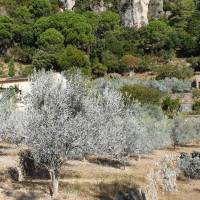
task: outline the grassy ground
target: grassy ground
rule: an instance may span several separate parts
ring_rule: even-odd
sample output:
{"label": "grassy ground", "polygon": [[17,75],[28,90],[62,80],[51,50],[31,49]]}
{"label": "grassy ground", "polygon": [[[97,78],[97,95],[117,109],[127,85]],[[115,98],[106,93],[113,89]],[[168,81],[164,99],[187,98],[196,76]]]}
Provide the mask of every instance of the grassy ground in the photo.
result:
{"label": "grassy ground", "polygon": [[[112,200],[113,195],[116,191],[123,190],[141,185],[146,185],[146,176],[150,170],[151,170],[155,163],[167,154],[178,155],[179,152],[190,152],[194,150],[200,150],[200,146],[179,147],[176,151],[169,150],[171,149],[156,151],[152,154],[144,157],[139,161],[132,159],[129,166],[124,169],[119,169],[107,166],[103,166],[87,162],[77,161],[70,161],[66,163],[62,170],[60,184],[60,195],[59,200],[94,200],[98,199],[105,200]],[[16,166],[18,159],[17,154],[17,150],[10,145],[0,143],[0,200],[46,200],[50,199],[49,192],[49,181],[36,179],[32,180],[26,180],[21,183],[13,182],[7,175],[8,168]],[[159,194],[159,200],[200,200],[200,180],[194,180],[180,179],[179,177],[178,184],[178,192],[173,194]]]}

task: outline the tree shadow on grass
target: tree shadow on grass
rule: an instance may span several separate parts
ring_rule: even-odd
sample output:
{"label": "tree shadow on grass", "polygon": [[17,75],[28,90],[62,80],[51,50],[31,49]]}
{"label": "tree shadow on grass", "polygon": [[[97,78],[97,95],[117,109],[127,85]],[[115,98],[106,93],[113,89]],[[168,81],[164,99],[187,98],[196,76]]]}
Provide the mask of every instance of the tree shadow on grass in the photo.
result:
{"label": "tree shadow on grass", "polygon": [[38,195],[37,195],[34,193],[30,192],[30,194],[22,194],[17,197],[16,196],[16,200],[37,200],[39,198]]}
{"label": "tree shadow on grass", "polygon": [[[4,195],[8,197],[12,197],[13,199],[20,200],[37,200],[42,198],[40,197],[44,195],[48,195],[48,192],[47,187],[37,183],[37,184],[32,183],[28,182],[21,182],[19,183],[14,183],[13,182],[12,187],[8,188],[2,188],[3,190]],[[21,190],[22,188],[26,190],[26,192],[22,192]],[[34,191],[36,192],[31,192]]]}
{"label": "tree shadow on grass", "polygon": [[117,199],[124,200],[128,200],[132,199],[137,200],[145,200],[145,194],[140,190],[138,186],[134,184],[129,182],[125,182],[115,181],[116,182],[108,183],[101,183],[97,185],[97,193],[96,197],[101,200],[119,200]]}

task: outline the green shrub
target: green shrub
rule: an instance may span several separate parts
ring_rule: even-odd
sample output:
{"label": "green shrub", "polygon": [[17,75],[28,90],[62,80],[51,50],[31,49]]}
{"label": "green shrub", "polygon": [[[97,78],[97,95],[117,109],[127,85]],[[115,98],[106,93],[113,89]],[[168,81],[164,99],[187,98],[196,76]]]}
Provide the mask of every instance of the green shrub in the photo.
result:
{"label": "green shrub", "polygon": [[54,69],[54,68],[56,65],[56,58],[54,54],[51,54],[45,51],[40,50],[38,51],[37,51],[33,57],[32,67],[38,70],[43,69],[49,70],[50,69]]}
{"label": "green shrub", "polygon": [[195,102],[193,106],[193,110],[199,112],[200,112],[200,100],[199,100]]}
{"label": "green shrub", "polygon": [[123,65],[127,66],[129,70],[132,70],[137,71],[138,67],[139,67],[139,63],[141,62],[140,58],[139,58],[135,56],[130,55],[126,55],[122,57],[120,61],[120,64]]}
{"label": "green shrub", "polygon": [[3,57],[3,59],[5,63],[9,63],[11,59],[12,58],[8,55],[6,53]]}
{"label": "green shrub", "polygon": [[146,72],[150,70],[152,63],[153,62],[151,57],[149,56],[143,56],[140,60],[139,64],[136,70],[136,72]]}
{"label": "green shrub", "polygon": [[12,77],[15,76],[15,68],[13,60],[11,60],[8,64],[9,69],[8,74],[8,76]]}
{"label": "green shrub", "polygon": [[167,96],[167,97],[163,99],[161,106],[164,111],[166,111],[168,115],[172,117],[179,111],[180,105],[180,100],[178,99],[172,99],[171,97]]}
{"label": "green shrub", "polygon": [[62,70],[67,70],[71,68],[88,68],[90,65],[90,61],[88,56],[82,51],[71,45],[68,45],[64,51],[59,56],[58,61],[60,66]]}
{"label": "green shrub", "polygon": [[49,28],[51,29],[48,29],[40,35],[37,42],[40,48],[43,49],[48,50],[52,50],[57,51],[63,48],[64,46],[64,37],[60,32],[53,28]]}
{"label": "green shrub", "polygon": [[23,46],[23,47],[18,46],[13,48],[10,51],[10,52],[14,58],[15,61],[25,64],[31,64],[33,56],[35,52],[35,49],[27,46]]}
{"label": "green shrub", "polygon": [[21,75],[27,77],[31,75],[33,71],[33,70],[32,66],[27,66],[22,70]]}
{"label": "green shrub", "polygon": [[93,63],[92,72],[96,77],[102,77],[106,74],[108,69],[107,66],[106,66],[103,64],[98,62],[94,64]]}
{"label": "green shrub", "polygon": [[159,105],[163,96],[165,94],[157,89],[146,87],[143,85],[136,84],[134,85],[126,85],[121,88],[121,91],[123,95],[125,102],[125,103],[129,104],[130,103],[135,99],[136,99],[143,104],[150,104]]}
{"label": "green shrub", "polygon": [[192,67],[195,71],[199,71],[200,69],[200,57],[191,57],[186,60],[191,64],[191,69]]}
{"label": "green shrub", "polygon": [[36,0],[32,1],[32,2],[29,8],[30,12],[32,13],[35,18],[39,18],[43,16],[47,16],[50,15],[51,11],[52,11],[52,7],[49,1],[47,0]]}
{"label": "green shrub", "polygon": [[192,92],[193,98],[198,99],[200,99],[200,89],[194,89]]}
{"label": "green shrub", "polygon": [[171,78],[173,78],[174,77],[180,79],[184,79],[189,78],[193,75],[193,71],[190,67],[184,66],[165,65],[163,66],[161,66],[154,68],[154,71],[157,72],[157,77],[156,77],[158,80],[168,78],[166,77]]}

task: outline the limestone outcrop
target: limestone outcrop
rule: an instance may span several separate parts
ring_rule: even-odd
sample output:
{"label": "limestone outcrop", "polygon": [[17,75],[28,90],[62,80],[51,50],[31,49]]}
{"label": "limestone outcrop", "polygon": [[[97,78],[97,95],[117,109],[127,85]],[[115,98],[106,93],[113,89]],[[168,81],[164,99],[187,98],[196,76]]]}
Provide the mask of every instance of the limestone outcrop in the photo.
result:
{"label": "limestone outcrop", "polygon": [[148,16],[149,4],[150,0],[121,0],[120,7],[120,13],[122,20],[123,24],[128,27],[134,27],[139,28],[145,25],[146,24],[148,24]]}
{"label": "limestone outcrop", "polygon": [[106,3],[102,0],[98,1],[100,2],[95,2],[91,1],[90,6],[91,10],[92,10],[97,13],[105,11],[109,8],[113,6],[112,5],[111,3]]}
{"label": "limestone outcrop", "polygon": [[164,13],[163,8],[163,0],[150,0],[149,4],[148,15],[148,19],[159,19],[163,14]]}
{"label": "limestone outcrop", "polygon": [[[116,11],[118,8],[122,21],[122,23],[127,27],[132,27],[139,28],[149,23],[149,19],[156,19],[160,18],[163,13],[163,1],[165,0],[120,0],[120,3],[115,2],[116,6],[115,4],[114,6],[112,1],[98,0],[95,1],[89,0],[86,7],[91,10],[92,10],[97,13],[99,13],[110,9],[114,7]],[[76,5],[77,1],[75,0],[59,0],[62,4],[64,9],[67,10],[73,10],[74,7],[78,7],[78,5]],[[84,3],[84,1],[79,1],[79,3]]]}
{"label": "limestone outcrop", "polygon": [[59,0],[62,4],[63,6],[62,7],[66,10],[73,10],[74,6],[75,6],[76,0]]}

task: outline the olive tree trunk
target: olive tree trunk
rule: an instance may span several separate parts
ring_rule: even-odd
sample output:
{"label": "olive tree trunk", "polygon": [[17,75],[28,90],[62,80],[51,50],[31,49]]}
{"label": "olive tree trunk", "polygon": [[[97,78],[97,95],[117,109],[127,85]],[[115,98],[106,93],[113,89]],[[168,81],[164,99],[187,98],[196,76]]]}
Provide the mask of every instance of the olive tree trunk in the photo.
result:
{"label": "olive tree trunk", "polygon": [[24,180],[23,173],[21,167],[17,167],[16,170],[17,168],[18,176],[18,181],[21,182]]}
{"label": "olive tree trunk", "polygon": [[52,199],[56,199],[58,197],[59,185],[59,179],[57,174],[55,170],[50,170],[51,184],[52,184],[50,192],[51,194]]}

